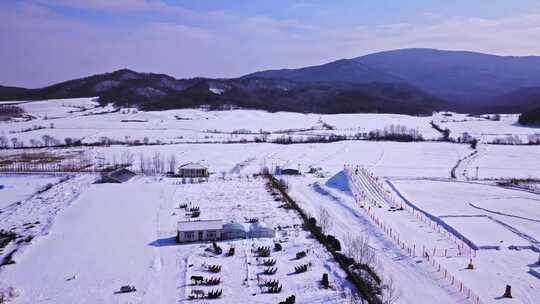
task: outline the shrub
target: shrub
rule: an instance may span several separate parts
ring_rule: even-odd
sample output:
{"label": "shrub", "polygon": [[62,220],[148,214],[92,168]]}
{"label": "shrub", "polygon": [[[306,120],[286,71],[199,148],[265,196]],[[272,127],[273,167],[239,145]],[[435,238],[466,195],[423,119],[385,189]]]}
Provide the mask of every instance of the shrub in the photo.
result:
{"label": "shrub", "polygon": [[322,279],[321,284],[322,282],[323,287],[328,288],[329,286],[329,282],[328,275],[329,274],[325,273],[322,275]]}
{"label": "shrub", "polygon": [[326,237],[327,241],[334,251],[341,251],[341,245],[339,240],[332,235],[327,235]]}

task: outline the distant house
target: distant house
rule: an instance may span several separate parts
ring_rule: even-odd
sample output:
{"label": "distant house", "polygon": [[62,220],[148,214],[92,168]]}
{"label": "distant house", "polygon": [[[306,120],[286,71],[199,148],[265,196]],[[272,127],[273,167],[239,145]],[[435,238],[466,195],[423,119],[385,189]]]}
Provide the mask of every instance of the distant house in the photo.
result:
{"label": "distant house", "polygon": [[222,239],[223,229],[223,220],[200,220],[198,221],[188,221],[178,222],[177,237],[177,242],[182,243],[198,241],[213,241]]}
{"label": "distant house", "polygon": [[103,174],[101,178],[98,182],[101,183],[121,183],[129,181],[129,180],[135,176],[136,176],[136,173],[128,169],[124,168],[120,168],[113,171],[109,172]]}
{"label": "distant house", "polygon": [[178,175],[179,177],[190,178],[200,178],[207,177],[209,176],[208,169],[208,168],[198,163],[188,163],[179,167],[178,171]]}
{"label": "distant house", "polygon": [[177,241],[179,243],[184,243],[198,241],[209,241],[235,239],[258,238],[271,238],[275,237],[275,230],[266,226],[264,223],[259,222],[247,224],[236,223],[232,222],[223,224],[223,220],[200,220],[198,221],[188,221],[178,222]]}
{"label": "distant house", "polygon": [[301,175],[300,171],[296,169],[288,168],[284,168],[286,169],[278,169],[277,172],[278,175]]}

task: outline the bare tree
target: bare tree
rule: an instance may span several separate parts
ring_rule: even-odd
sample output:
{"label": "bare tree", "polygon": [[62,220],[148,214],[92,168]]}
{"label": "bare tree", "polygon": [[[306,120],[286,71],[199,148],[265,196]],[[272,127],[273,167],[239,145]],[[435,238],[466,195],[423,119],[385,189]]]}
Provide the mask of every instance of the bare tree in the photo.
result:
{"label": "bare tree", "polygon": [[344,241],[346,251],[349,256],[355,259],[358,263],[367,265],[373,268],[377,265],[376,253],[374,248],[370,246],[369,236],[365,234],[355,235],[347,234]]}
{"label": "bare tree", "polygon": [[8,141],[6,137],[4,136],[0,136],[0,147],[5,148],[7,148],[8,144]]}
{"label": "bare tree", "polygon": [[19,146],[18,141],[19,140],[15,137],[14,137],[12,138],[11,139],[11,140],[13,148],[15,148]]}
{"label": "bare tree", "polygon": [[319,211],[319,223],[323,233],[327,234],[332,225],[332,221],[331,220],[330,215],[326,208],[322,207],[321,207]]}
{"label": "bare tree", "polygon": [[392,276],[390,276],[381,287],[381,300],[382,304],[391,304],[396,303],[396,302],[399,298],[401,295],[401,293],[395,284],[394,280]]}
{"label": "bare tree", "polygon": [[177,160],[175,154],[173,153],[169,156],[168,163],[169,169],[168,167],[169,172],[175,172],[177,164]]}
{"label": "bare tree", "polygon": [[139,155],[139,168],[141,173],[145,174],[147,170],[146,165],[146,161],[143,153],[141,152]]}
{"label": "bare tree", "polygon": [[128,151],[123,151],[120,157],[121,157],[121,161],[122,165],[126,165],[130,166],[133,165],[134,160],[134,156],[132,152]]}
{"label": "bare tree", "polygon": [[111,144],[111,140],[107,137],[106,136],[102,136],[99,138],[99,142],[100,141],[102,145],[109,145]]}
{"label": "bare tree", "polygon": [[157,152],[153,154],[152,161],[153,172],[156,173],[162,173],[164,170],[164,162],[161,153]]}
{"label": "bare tree", "polygon": [[32,147],[37,147],[41,146],[42,143],[38,140],[34,139],[30,139],[29,142]]}
{"label": "bare tree", "polygon": [[44,134],[46,135],[42,135],[42,140],[44,144],[44,146],[48,147],[52,145],[53,139],[50,135]]}

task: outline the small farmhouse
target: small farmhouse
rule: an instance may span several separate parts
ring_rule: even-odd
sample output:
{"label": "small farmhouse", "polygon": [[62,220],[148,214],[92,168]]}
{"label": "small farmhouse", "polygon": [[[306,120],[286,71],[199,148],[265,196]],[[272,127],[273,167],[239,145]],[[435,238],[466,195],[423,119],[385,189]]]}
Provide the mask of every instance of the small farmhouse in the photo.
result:
{"label": "small farmhouse", "polygon": [[130,170],[125,168],[120,168],[113,171],[103,174],[100,180],[99,179],[99,183],[121,183],[126,182],[132,178],[137,174]]}
{"label": "small farmhouse", "polygon": [[198,221],[188,221],[178,222],[178,226],[177,239],[178,243],[182,243],[198,241],[213,241],[222,239],[223,229],[223,224],[222,220],[200,220]]}
{"label": "small farmhouse", "polygon": [[245,224],[232,222],[223,224],[223,220],[201,220],[197,221],[186,221],[178,222],[177,239],[178,243],[184,243],[198,241],[209,241],[235,239],[258,238],[271,238],[275,237],[275,230],[266,226],[265,224],[260,222]]}
{"label": "small farmhouse", "polygon": [[201,178],[208,177],[209,173],[208,172],[208,168],[198,163],[188,163],[179,167],[178,171],[178,175],[179,177],[190,178]]}
{"label": "small farmhouse", "polygon": [[277,167],[276,170],[276,174],[279,175],[301,175],[300,171],[296,169],[290,168],[283,168]]}

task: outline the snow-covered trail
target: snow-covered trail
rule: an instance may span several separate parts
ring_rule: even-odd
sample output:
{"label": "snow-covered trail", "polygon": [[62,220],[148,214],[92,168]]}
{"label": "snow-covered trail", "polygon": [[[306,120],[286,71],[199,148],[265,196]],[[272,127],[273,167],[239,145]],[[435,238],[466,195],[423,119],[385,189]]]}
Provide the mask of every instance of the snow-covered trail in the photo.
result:
{"label": "snow-covered trail", "polygon": [[321,208],[326,209],[330,215],[332,225],[329,232],[336,235],[341,240],[364,234],[370,238],[371,246],[377,251],[378,267],[384,278],[392,277],[395,283],[399,287],[401,295],[398,303],[416,303],[430,299],[436,299],[440,303],[467,303],[466,299],[460,295],[446,282],[437,277],[435,272],[421,259],[410,257],[380,230],[355,204],[353,197],[318,182],[320,180],[307,178],[289,179],[291,186],[291,194],[302,207],[313,216],[318,217]]}
{"label": "snow-covered trail", "polygon": [[[451,176],[460,181],[466,181],[471,178],[469,170],[473,167],[473,163],[481,156],[486,155],[488,148],[482,135],[482,138],[476,138],[477,142],[476,149],[469,154],[462,158],[458,160],[455,167],[452,169]],[[477,130],[471,129],[466,131],[471,134],[483,134]],[[473,176],[476,177],[476,174]]]}

